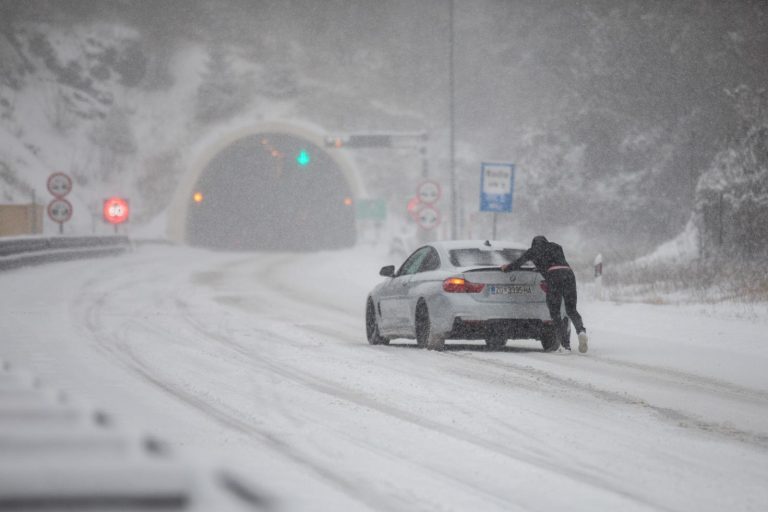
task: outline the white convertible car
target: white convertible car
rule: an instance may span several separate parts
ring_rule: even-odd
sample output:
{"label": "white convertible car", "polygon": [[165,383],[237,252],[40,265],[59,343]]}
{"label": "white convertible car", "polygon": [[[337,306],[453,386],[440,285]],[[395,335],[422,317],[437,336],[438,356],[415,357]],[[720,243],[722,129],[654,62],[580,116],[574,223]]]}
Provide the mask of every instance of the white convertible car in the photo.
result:
{"label": "white convertible car", "polygon": [[[366,327],[368,342],[372,344],[387,344],[394,338],[415,338],[418,345],[437,350],[443,349],[446,339],[484,339],[489,347],[502,348],[509,339],[539,339],[544,350],[557,350],[560,344],[545,301],[546,282],[531,263],[520,270],[506,273],[499,269],[500,265],[516,260],[528,247],[495,241],[437,241],[421,247],[413,252],[396,271],[394,265],[383,267],[379,273],[387,279],[375,287],[368,297],[366,307]],[[563,321],[563,337],[570,339],[570,322]]]}

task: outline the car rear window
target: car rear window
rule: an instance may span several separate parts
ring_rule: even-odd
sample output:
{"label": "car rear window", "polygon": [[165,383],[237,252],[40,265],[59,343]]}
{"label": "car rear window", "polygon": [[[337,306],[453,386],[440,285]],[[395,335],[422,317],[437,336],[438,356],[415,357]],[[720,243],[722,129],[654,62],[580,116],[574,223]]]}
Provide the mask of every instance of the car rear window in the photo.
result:
{"label": "car rear window", "polygon": [[448,251],[451,263],[456,267],[479,266],[497,266],[514,261],[520,257],[525,251],[520,249],[483,250],[474,248],[468,248],[464,249],[456,249]]}

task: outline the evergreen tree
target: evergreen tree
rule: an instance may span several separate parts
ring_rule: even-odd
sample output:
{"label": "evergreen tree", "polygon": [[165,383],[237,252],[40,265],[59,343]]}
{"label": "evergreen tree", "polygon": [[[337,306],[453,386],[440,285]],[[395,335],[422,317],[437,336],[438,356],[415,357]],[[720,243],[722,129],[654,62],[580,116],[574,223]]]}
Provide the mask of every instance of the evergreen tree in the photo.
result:
{"label": "evergreen tree", "polygon": [[745,85],[728,92],[735,103],[735,109],[742,119],[742,127],[727,149],[718,153],[709,171],[702,176],[697,189],[696,214],[702,238],[702,248],[706,256],[723,256],[731,258],[735,255],[748,259],[764,258],[768,253],[768,96],[765,89],[755,91]]}
{"label": "evergreen tree", "polygon": [[224,119],[233,115],[242,108],[245,98],[238,84],[238,78],[223,47],[218,45],[210,47],[207,65],[197,92],[197,99],[195,116],[198,121],[208,123]]}

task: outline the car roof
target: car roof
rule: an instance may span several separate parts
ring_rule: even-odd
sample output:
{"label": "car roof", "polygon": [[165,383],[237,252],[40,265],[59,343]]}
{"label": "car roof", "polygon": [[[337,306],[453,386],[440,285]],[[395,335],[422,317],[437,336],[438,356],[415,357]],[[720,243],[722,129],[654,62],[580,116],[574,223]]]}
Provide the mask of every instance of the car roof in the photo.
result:
{"label": "car roof", "polygon": [[505,241],[487,240],[442,240],[438,241],[434,241],[428,244],[437,248],[441,248],[447,251],[459,249],[470,249],[491,250],[510,249],[527,250],[529,245]]}

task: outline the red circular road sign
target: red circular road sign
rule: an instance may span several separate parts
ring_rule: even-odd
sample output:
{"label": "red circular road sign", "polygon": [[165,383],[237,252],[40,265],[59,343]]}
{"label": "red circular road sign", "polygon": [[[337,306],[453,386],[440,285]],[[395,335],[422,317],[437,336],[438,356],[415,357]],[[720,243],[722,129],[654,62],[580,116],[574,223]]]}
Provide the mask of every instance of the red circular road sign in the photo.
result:
{"label": "red circular road sign", "polygon": [[47,211],[48,215],[53,221],[61,224],[68,221],[72,216],[73,208],[70,202],[62,198],[55,198],[48,204]]}
{"label": "red circular road sign", "polygon": [[106,221],[112,224],[119,224],[128,220],[129,214],[129,205],[127,200],[119,197],[112,197],[104,201],[103,206],[103,216]]}
{"label": "red circular road sign", "polygon": [[422,203],[431,205],[441,198],[441,188],[438,182],[427,180],[420,183],[417,188],[417,196]]}
{"label": "red circular road sign", "polygon": [[47,181],[47,189],[55,198],[61,198],[67,195],[72,189],[73,184],[72,180],[68,175],[61,172],[57,172],[50,175]]}
{"label": "red circular road sign", "polygon": [[429,230],[434,228],[439,224],[440,220],[440,216],[439,212],[435,206],[427,205],[419,210],[418,214],[417,221],[420,227],[426,230]]}

